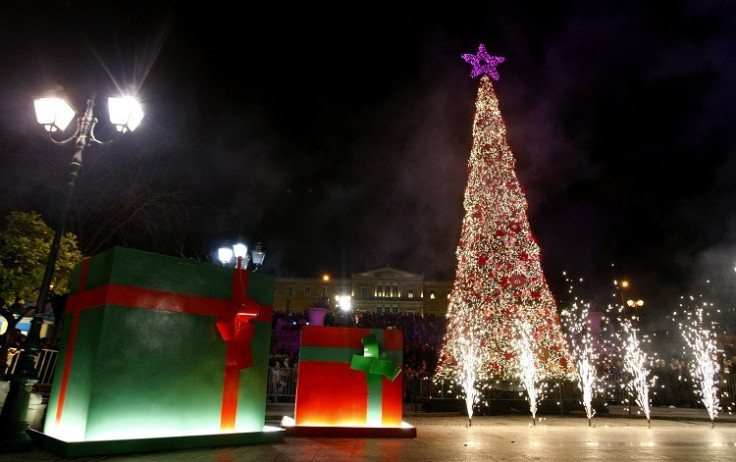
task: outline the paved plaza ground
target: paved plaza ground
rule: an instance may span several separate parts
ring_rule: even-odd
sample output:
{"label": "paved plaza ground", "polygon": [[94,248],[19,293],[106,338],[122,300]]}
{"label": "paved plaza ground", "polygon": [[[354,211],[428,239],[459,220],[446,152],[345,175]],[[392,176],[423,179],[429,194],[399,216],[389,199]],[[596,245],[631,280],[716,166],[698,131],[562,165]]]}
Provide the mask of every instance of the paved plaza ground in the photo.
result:
{"label": "paved plaza ground", "polygon": [[[329,462],[352,461],[467,461],[566,461],[611,460],[736,461],[736,417],[723,413],[712,425],[704,409],[676,408],[653,408],[651,424],[643,417],[620,406],[610,406],[610,413],[595,415],[590,426],[584,414],[540,415],[533,424],[530,415],[475,416],[470,427],[467,417],[456,413],[421,413],[407,409],[404,420],[416,428],[417,438],[349,438],[285,437],[283,442],[232,447],[207,448],[117,455],[63,458],[35,446],[28,451],[10,454],[0,454],[0,461],[48,461],[211,462],[320,461]],[[293,416],[293,404],[269,404],[267,423],[274,426],[281,416]]]}

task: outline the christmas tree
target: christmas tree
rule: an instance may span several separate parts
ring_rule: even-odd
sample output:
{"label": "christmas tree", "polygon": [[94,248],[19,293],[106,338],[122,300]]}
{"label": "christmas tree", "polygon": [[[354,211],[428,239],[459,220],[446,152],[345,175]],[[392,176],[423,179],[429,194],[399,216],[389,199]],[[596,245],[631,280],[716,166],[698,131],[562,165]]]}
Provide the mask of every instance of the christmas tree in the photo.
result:
{"label": "christmas tree", "polygon": [[[501,57],[490,56],[482,43],[477,54],[463,54],[463,59],[472,65],[471,77],[481,76],[477,95],[472,148],[468,165],[468,181],[464,194],[464,216],[459,244],[456,250],[457,266],[447,314],[448,322],[436,372],[439,379],[452,379],[463,386],[468,413],[472,418],[472,407],[479,401],[480,383],[492,379],[512,380],[519,377],[524,364],[518,346],[524,344],[532,348],[536,362],[533,366],[547,378],[571,377],[574,368],[560,323],[555,301],[546,281],[541,264],[540,249],[528,223],[526,198],[515,172],[515,159],[506,139],[506,129],[491,80],[499,78],[496,66],[505,60]],[[528,325],[532,343],[519,341],[521,323]]]}

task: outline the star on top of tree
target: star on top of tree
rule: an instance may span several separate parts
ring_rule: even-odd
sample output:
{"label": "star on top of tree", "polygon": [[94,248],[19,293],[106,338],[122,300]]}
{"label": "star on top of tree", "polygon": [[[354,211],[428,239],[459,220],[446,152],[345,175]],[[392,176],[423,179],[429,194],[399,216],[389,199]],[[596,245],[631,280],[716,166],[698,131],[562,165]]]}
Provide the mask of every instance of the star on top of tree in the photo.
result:
{"label": "star on top of tree", "polygon": [[499,80],[499,75],[496,66],[505,61],[505,57],[490,56],[487,52],[484,45],[481,42],[477,54],[463,54],[462,58],[473,66],[470,76],[474,78],[482,74],[486,74],[495,80]]}

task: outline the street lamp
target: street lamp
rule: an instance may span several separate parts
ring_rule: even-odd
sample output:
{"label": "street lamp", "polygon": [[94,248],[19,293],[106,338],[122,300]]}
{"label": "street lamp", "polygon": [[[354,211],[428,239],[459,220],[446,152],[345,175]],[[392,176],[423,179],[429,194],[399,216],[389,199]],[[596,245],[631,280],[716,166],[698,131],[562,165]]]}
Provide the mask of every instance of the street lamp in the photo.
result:
{"label": "street lamp", "polygon": [[639,308],[640,308],[644,305],[644,301],[640,299],[637,300],[629,299],[626,303],[629,307],[633,309],[634,314],[631,319],[638,322],[640,318],[639,315]]}
{"label": "street lamp", "polygon": [[252,261],[254,265],[254,272],[258,270],[262,265],[265,258],[265,253],[260,242],[258,242],[253,250],[251,250],[249,256],[247,245],[240,243],[235,244],[231,247],[222,247],[218,249],[218,259],[225,267],[235,256],[235,267],[238,269],[247,269],[249,261]]}
{"label": "street lamp", "polygon": [[348,313],[351,309],[352,305],[351,295],[337,295],[336,297],[337,305],[343,313],[345,318],[345,325],[348,326]]}
{"label": "street lamp", "polygon": [[[32,387],[38,380],[35,367],[40,351],[40,332],[43,321],[43,311],[49,292],[59,250],[61,239],[65,231],[67,217],[71,204],[77,178],[82,167],[83,153],[86,147],[92,144],[108,144],[116,140],[102,141],[96,138],[94,130],[98,120],[94,115],[96,94],[92,93],[86,103],[86,108],[83,114],[77,117],[76,131],[68,138],[61,140],[54,138],[54,134],[63,133],[76,114],[72,106],[62,98],[54,97],[45,97],[34,100],[37,121],[45,128],[52,142],[61,145],[74,141],[75,151],[70,166],[70,176],[64,201],[53,238],[30,329],[18,361],[18,365],[10,380],[10,388],[0,415],[0,452],[9,452],[29,449],[31,441],[27,431],[28,427],[27,414]],[[132,97],[108,98],[110,120],[120,135],[136,129],[144,115],[141,105]]]}

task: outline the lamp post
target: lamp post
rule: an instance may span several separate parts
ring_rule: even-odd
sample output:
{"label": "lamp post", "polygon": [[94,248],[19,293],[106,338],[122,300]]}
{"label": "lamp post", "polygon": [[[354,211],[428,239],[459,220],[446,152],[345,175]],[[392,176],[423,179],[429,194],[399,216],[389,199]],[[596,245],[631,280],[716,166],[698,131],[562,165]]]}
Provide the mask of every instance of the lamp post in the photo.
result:
{"label": "lamp post", "polygon": [[[84,149],[91,144],[108,144],[115,140],[101,141],[95,137],[94,129],[98,121],[93,112],[97,95],[93,92],[86,103],[86,108],[83,114],[77,118],[77,126],[73,135],[63,140],[54,139],[54,133],[63,132],[76,115],[76,111],[63,98],[49,97],[35,99],[34,104],[38,123],[44,126],[54,144],[66,144],[73,141],[75,145],[75,150],[70,166],[70,175],[63,205],[56,227],[29,332],[19,358],[16,370],[10,378],[10,388],[0,415],[0,452],[10,452],[29,449],[31,441],[27,432],[28,428],[27,415],[31,391],[38,379],[35,367],[40,350],[40,332],[43,320],[43,311],[49,293],[60,245],[61,239],[65,232],[67,216],[70,209],[77,178],[81,169]],[[140,104],[131,97],[112,97],[108,99],[110,122],[115,125],[119,135],[132,131],[140,124],[144,114]]]}
{"label": "lamp post", "polygon": [[218,249],[218,259],[225,267],[235,256],[235,265],[236,269],[247,269],[249,262],[252,261],[254,266],[253,272],[257,271],[262,265],[265,258],[265,253],[260,242],[258,242],[253,250],[248,253],[248,249],[246,245],[238,242],[231,247],[222,247]]}
{"label": "lamp post", "polygon": [[622,308],[625,304],[623,290],[628,288],[629,284],[629,282],[625,280],[621,280],[623,281],[614,281],[614,283],[619,289],[619,295],[620,293]]}

